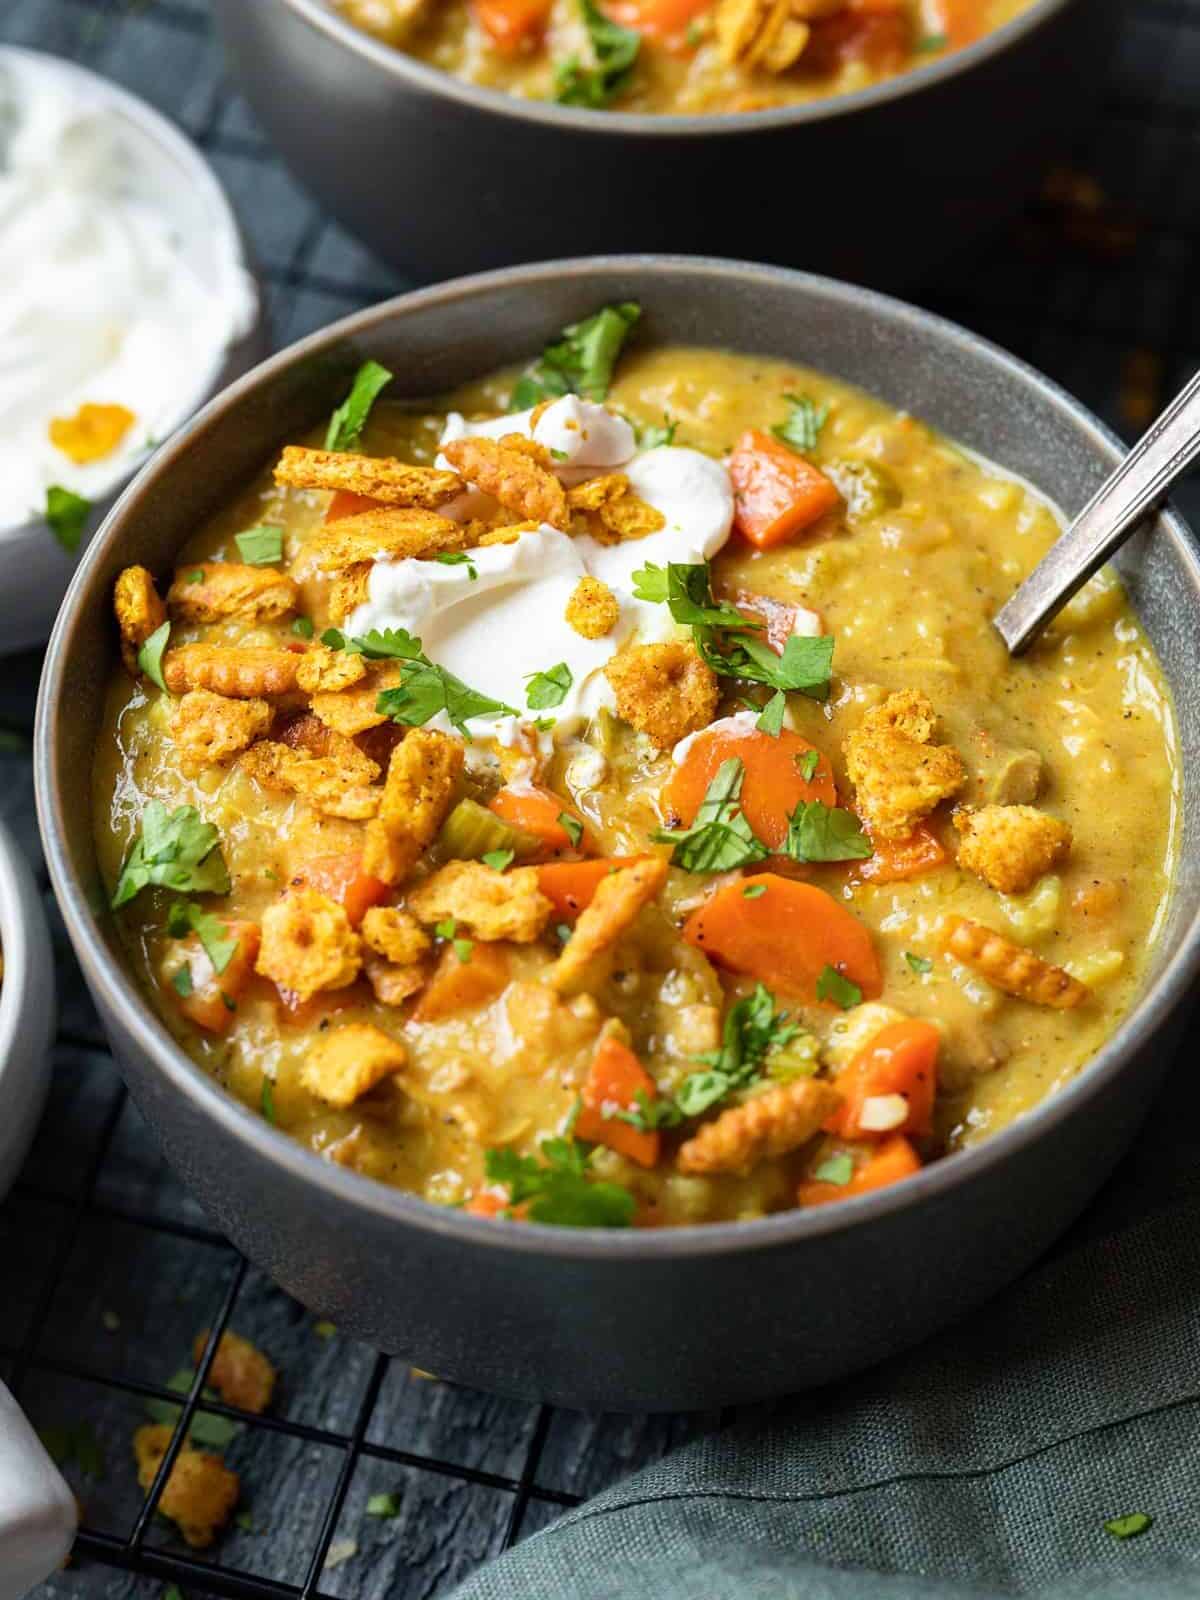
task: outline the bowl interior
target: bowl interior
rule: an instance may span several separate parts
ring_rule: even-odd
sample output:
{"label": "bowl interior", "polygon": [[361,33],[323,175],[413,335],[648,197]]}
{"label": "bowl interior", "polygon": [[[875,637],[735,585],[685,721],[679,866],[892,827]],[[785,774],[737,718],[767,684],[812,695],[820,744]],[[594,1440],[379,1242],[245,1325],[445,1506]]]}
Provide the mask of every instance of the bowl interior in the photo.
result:
{"label": "bowl interior", "polygon": [[[209,516],[282,442],[329,412],[359,361],[372,355],[396,371],[395,396],[423,398],[538,351],[550,333],[610,300],[636,299],[644,307],[641,340],[701,344],[785,358],[826,370],[922,417],[973,450],[1030,481],[1068,513],[1082,506],[1120,457],[1120,446],[1095,419],[1049,381],[962,329],[883,296],[795,272],[726,262],[630,257],[541,265],[461,280],[362,313],[274,358],[228,390],[168,445],[121,499],[76,575],[51,642],[38,712],[39,804],[57,889],[90,978],[115,1003],[147,1016],[148,1006],[127,970],[104,906],[89,822],[92,743],[116,650],[109,603],[112,580],[131,561],[161,573],[197,522]],[[914,1186],[955,1181],[948,1171],[995,1159],[1041,1121],[1066,1115],[1078,1097],[1102,1091],[1106,1072],[1117,1070],[1129,1042],[1179,998],[1195,964],[1200,887],[1200,812],[1193,774],[1185,769],[1178,874],[1141,1005],[1076,1082],[992,1140],[913,1179]],[[1200,737],[1200,691],[1195,672],[1195,639],[1200,636],[1200,573],[1188,532],[1174,515],[1166,514],[1122,551],[1118,564],[1174,690],[1183,750],[1194,749]],[[173,1061],[171,1076],[204,1097],[211,1086],[154,1021],[155,1056]],[[366,1181],[325,1173],[320,1181],[346,1183],[363,1195]],[[834,1224],[808,1217],[786,1224],[818,1231]],[[280,1139],[245,1116],[246,1135]],[[869,1210],[898,1203],[883,1195],[861,1204]],[[778,1217],[738,1228],[778,1228]],[[328,1165],[298,1152],[315,1173]],[[710,1240],[732,1226],[706,1226]],[[377,1206],[406,1201],[390,1192]]]}

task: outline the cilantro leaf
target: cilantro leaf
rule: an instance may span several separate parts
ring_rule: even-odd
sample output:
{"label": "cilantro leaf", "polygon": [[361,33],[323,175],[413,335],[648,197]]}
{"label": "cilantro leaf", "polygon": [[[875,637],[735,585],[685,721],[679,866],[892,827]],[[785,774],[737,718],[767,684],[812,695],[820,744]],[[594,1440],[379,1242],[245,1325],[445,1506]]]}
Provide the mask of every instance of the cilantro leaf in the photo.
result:
{"label": "cilantro leaf", "polygon": [[204,569],[197,568],[190,571],[187,576],[187,582],[191,585],[197,585],[203,583],[206,575]]}
{"label": "cilantro leaf", "polygon": [[498,872],[503,872],[511,863],[515,857],[515,852],[510,849],[498,849],[484,854],[481,858],[484,864]]}
{"label": "cilantro leaf", "polygon": [[234,541],[245,563],[252,565],[271,565],[281,561],[283,554],[283,528],[275,525],[258,525],[237,534]]}
{"label": "cilantro leaf", "polygon": [[932,969],[933,963],[931,959],[906,951],[903,957],[912,972],[921,975],[929,973]]}
{"label": "cilantro leaf", "polygon": [[1138,1536],[1148,1531],[1153,1524],[1153,1519],[1148,1513],[1136,1512],[1107,1519],[1103,1525],[1105,1531],[1115,1538],[1122,1540]]}
{"label": "cilantro leaf", "polygon": [[474,563],[472,553],[468,551],[443,551],[435,554],[433,559],[440,564],[450,566],[465,565],[468,569],[469,580],[473,582],[478,579],[478,570]]}
{"label": "cilantro leaf", "polygon": [[329,628],[322,635],[322,641],[328,648],[361,655],[368,659],[394,659],[424,661],[421,641],[403,629],[370,630],[367,634],[357,637],[343,635],[337,628]]}
{"label": "cilantro leaf", "polygon": [[294,635],[306,639],[311,639],[314,634],[314,625],[310,617],[304,616],[297,616],[291,624],[291,631]]}
{"label": "cilantro leaf", "polygon": [[400,686],[382,691],[376,699],[376,710],[405,726],[422,726],[443,710],[454,727],[465,734],[468,718],[519,715],[516,709],[472,689],[454,675],[433,663],[423,652],[421,640],[402,629],[371,631],[360,637],[346,636],[334,627],[322,633],[322,642],[329,648],[374,659],[395,659],[402,662]]}
{"label": "cilantro leaf", "polygon": [[163,692],[168,692],[162,674],[162,658],[171,630],[171,624],[168,619],[146,639],[137,653],[137,664],[140,671]]}
{"label": "cilantro leaf", "polygon": [[543,1139],[540,1143],[541,1160],[506,1149],[490,1149],[485,1152],[485,1173],[488,1181],[506,1187],[512,1206],[528,1202],[528,1214],[533,1221],[564,1226],[623,1227],[630,1225],[634,1210],[633,1194],[619,1185],[588,1179],[586,1149],[572,1137]]}
{"label": "cilantro leaf", "polygon": [[189,964],[184,964],[172,974],[170,981],[176,993],[182,998],[188,998],[193,992],[193,981]]}
{"label": "cilantro leaf", "polygon": [[852,1158],[847,1153],[841,1153],[825,1159],[815,1170],[812,1175],[815,1180],[843,1186],[851,1181],[854,1171]]}
{"label": "cilantro leaf", "polygon": [[533,710],[545,710],[561,705],[573,684],[573,676],[566,662],[561,662],[543,671],[527,675],[526,705]]}
{"label": "cilantro leaf", "polygon": [[707,1070],[689,1074],[680,1085],[674,1098],[683,1116],[699,1115],[735,1090],[746,1087],[760,1078],[766,1058],[787,1046],[800,1032],[798,1025],[790,1022],[786,1012],[776,1012],[774,998],[763,984],[759,983],[753,993],[736,1002],[726,1015],[720,1049],[693,1058]]}
{"label": "cilantro leaf", "polygon": [[786,696],[782,690],[777,690],[763,709],[755,724],[757,730],[776,738],[780,736],[787,707]]}
{"label": "cilantro leaf", "polygon": [[768,850],[754,834],[738,804],[745,774],[742,760],[731,758],[722,763],[711,783],[690,827],[677,832],[657,830],[650,836],[654,841],[673,845],[671,863],[693,872],[722,872],[766,858]]}
{"label": "cilantro leaf", "polygon": [[225,971],[238,948],[238,939],[229,937],[226,923],[213,913],[205,911],[193,901],[177,901],[172,905],[168,918],[168,931],[178,938],[190,931],[195,933],[217,976]]}
{"label": "cilantro leaf", "polygon": [[562,104],[603,109],[622,93],[629,83],[641,46],[641,34],[614,23],[590,0],[580,0],[581,15],[587,30],[595,65],[585,67],[574,54],[558,64],[555,77],[555,98]]}
{"label": "cilantro leaf", "polygon": [[603,401],[608,392],[616,362],[625,341],[641,314],[641,307],[632,301],[604,307],[591,317],[565,327],[557,341],[547,346],[539,359],[515,385],[510,401],[510,411],[525,410],[548,398],[559,398],[572,392],[594,401]]}
{"label": "cilantro leaf", "polygon": [[468,964],[472,958],[474,946],[474,940],[467,938],[457,937],[452,940],[452,947],[456,957],[461,964]]}
{"label": "cilantro leaf", "polygon": [[60,486],[55,485],[47,488],[44,515],[46,523],[62,547],[71,554],[78,551],[91,507],[91,502],[86,498]]}
{"label": "cilantro leaf", "polygon": [[264,1119],[274,1125],[277,1121],[274,1099],[274,1085],[272,1079],[264,1075],[262,1082],[260,1094],[260,1106]]}
{"label": "cilantro leaf", "polygon": [[368,417],[378,395],[392,380],[393,374],[376,361],[368,360],[358,370],[347,398],[332,414],[324,446],[327,451],[344,451],[353,449],[359,442]]}
{"label": "cilantro leaf", "polygon": [[814,748],[795,758],[796,764],[801,775],[805,780],[811,782],[817,770],[820,760],[820,752]]}
{"label": "cilantro leaf", "polygon": [[618,1120],[626,1122],[640,1132],[651,1132],[661,1128],[677,1126],[683,1119],[683,1114],[677,1104],[668,1097],[651,1098],[643,1088],[635,1091],[635,1106],[611,1109],[607,1105],[602,1108],[602,1116],[607,1120]]}
{"label": "cilantro leaf", "polygon": [[650,563],[633,573],[634,597],[653,602],[665,602],[674,621],[684,626],[711,627],[737,632],[757,632],[761,625],[744,617],[732,606],[714,601],[711,590],[710,568],[707,562],[695,563],[669,563],[666,568]]}
{"label": "cilantro leaf", "polygon": [[749,883],[743,889],[743,898],[752,900],[762,897],[767,891],[767,884],[760,882],[756,883]]}
{"label": "cilantro leaf", "polygon": [[677,420],[671,418],[664,412],[663,425],[639,425],[631,422],[639,449],[647,451],[655,448],[672,445],[679,425]]}
{"label": "cilantro leaf", "polygon": [[861,988],[846,978],[832,966],[826,964],[816,982],[816,997],[819,1001],[828,1000],[841,1009],[846,1010],[861,1004],[863,998]]}
{"label": "cilantro leaf", "polygon": [[573,848],[578,848],[583,834],[583,825],[578,818],[566,811],[561,811],[556,820],[567,835]]}
{"label": "cilantro leaf", "polygon": [[771,431],[778,439],[799,452],[810,451],[816,447],[820,432],[829,416],[829,407],[825,405],[817,406],[809,397],[795,394],[785,394],[784,398],[790,403],[792,409],[784,422],[773,426]]}
{"label": "cilantro leaf", "polygon": [[799,862],[826,862],[865,859],[874,854],[872,845],[855,814],[841,808],[827,806],[819,800],[799,803],[790,817],[784,851]]}
{"label": "cilantro leaf", "polygon": [[142,814],[141,829],[124,862],[111,902],[114,909],[127,903],[148,886],[157,885],[181,892],[228,894],[232,883],[221,851],[217,827],[204,822],[196,808],[185,804],[170,813],[159,800],[148,800]]}

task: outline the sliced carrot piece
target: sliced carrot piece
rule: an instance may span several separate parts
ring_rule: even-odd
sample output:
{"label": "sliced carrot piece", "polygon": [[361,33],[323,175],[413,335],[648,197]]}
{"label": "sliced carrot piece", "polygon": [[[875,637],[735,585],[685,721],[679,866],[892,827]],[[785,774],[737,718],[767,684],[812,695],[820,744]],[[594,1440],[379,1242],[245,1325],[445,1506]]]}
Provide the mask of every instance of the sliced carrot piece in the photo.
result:
{"label": "sliced carrot piece", "polygon": [[594,857],[587,860],[553,862],[538,866],[539,889],[552,902],[558,915],[565,919],[573,920],[589,905],[600,883],[613,872],[647,858],[643,856],[626,857]]}
{"label": "sliced carrot piece", "polygon": [[[836,1081],[845,1098],[826,1125],[826,1131],[852,1139],[884,1138],[896,1133],[919,1137],[930,1134],[937,1083],[937,1062],[941,1036],[934,1024],[917,1019],[907,1019],[886,1025],[860,1050]],[[907,1102],[907,1117],[887,1130],[872,1130],[861,1123],[867,1100],[897,1095]]]}
{"label": "sliced carrot piece", "polygon": [[749,429],[738,440],[728,464],[735,495],[735,527],[752,545],[765,550],[798,537],[840,504],[840,495],[831,480],[794,451],[762,430]]}
{"label": "sliced carrot piece", "polygon": [[360,924],[367,910],[383,901],[390,892],[387,884],[362,870],[360,852],[348,852],[313,859],[302,866],[292,881],[294,885],[306,885],[334,900],[343,907],[351,924],[356,927]]}
{"label": "sliced carrot piece", "polygon": [[737,757],[745,766],[740,802],[742,811],[754,834],[773,851],[781,848],[788,834],[788,818],[799,803],[817,800],[835,807],[837,795],[830,764],[821,754],[810,780],[804,777],[800,764],[816,749],[807,740],[784,728],[777,737],[758,731],[727,731],[718,727],[695,737],[682,764],[676,768],[662,791],[662,804],[667,817],[689,825],[695,818],[709,786],[724,761]]}
{"label": "sliced carrot piece", "polygon": [[813,885],[766,872],[727,883],[689,917],[683,928],[684,938],[723,966],[758,979],[773,990],[809,1003],[817,1003],[816,984],[827,966],[858,986],[865,999],[878,997],[883,985],[878,959],[868,930],[838,900]]}
{"label": "sliced carrot piece", "polygon": [[903,1135],[894,1135],[874,1147],[848,1183],[841,1185],[817,1179],[802,1181],[797,1188],[797,1204],[802,1207],[816,1206],[881,1189],[921,1170],[921,1160],[913,1146]]}
{"label": "sliced carrot piece", "polygon": [[604,8],[606,15],[620,25],[631,28],[651,38],[673,41],[678,36],[686,33],[689,23],[711,8],[711,0],[615,0]]}
{"label": "sliced carrot piece", "polygon": [[986,6],[983,0],[941,0],[942,31],[950,48],[962,48],[982,36],[986,29]]}
{"label": "sliced carrot piece", "polygon": [[919,823],[908,837],[896,841],[872,840],[873,855],[855,868],[855,875],[862,880],[885,884],[912,880],[943,865],[947,859],[947,851],[927,823]]}
{"label": "sliced carrot piece", "polygon": [[575,1125],[575,1135],[588,1142],[602,1144],[644,1167],[651,1168],[658,1164],[660,1152],[660,1136],[657,1131],[643,1132],[610,1113],[616,1110],[635,1110],[639,1092],[652,1101],[657,1095],[657,1087],[634,1053],[615,1037],[605,1036],[599,1043],[581,1093],[581,1106]]}
{"label": "sliced carrot piece", "polygon": [[502,945],[475,941],[468,961],[463,962],[450,944],[444,949],[431,979],[422,992],[411,1019],[418,1022],[432,1022],[464,1010],[478,1008],[502,992],[509,980],[509,959],[507,949]]}
{"label": "sliced carrot piece", "polygon": [[[541,841],[548,853],[578,852],[584,854],[593,854],[594,845],[583,821],[569,804],[551,790],[533,785],[518,787],[504,787],[489,801],[489,807],[501,820]],[[576,844],[559,819],[564,815],[573,818],[584,830]]]}
{"label": "sliced carrot piece", "polygon": [[903,12],[890,8],[881,11],[847,10],[811,23],[811,34],[800,64],[805,74],[830,76],[849,64],[863,62],[880,72],[896,72],[910,64],[915,36],[912,24]]}
{"label": "sliced carrot piece", "polygon": [[236,939],[237,946],[224,970],[218,975],[196,935],[190,934],[181,944],[192,985],[191,992],[185,996],[180,994],[172,982],[167,985],[181,1012],[189,1021],[207,1031],[220,1034],[227,1031],[236,1012],[236,1002],[251,979],[260,941],[260,926],[253,921],[230,920],[222,922],[225,937]]}
{"label": "sliced carrot piece", "polygon": [[551,7],[550,0],[472,0],[472,10],[476,20],[487,34],[493,47],[501,54],[511,56],[536,48],[547,23]]}
{"label": "sliced carrot piece", "polygon": [[383,503],[371,497],[349,491],[335,491],[327,508],[325,518],[326,523],[383,507]]}

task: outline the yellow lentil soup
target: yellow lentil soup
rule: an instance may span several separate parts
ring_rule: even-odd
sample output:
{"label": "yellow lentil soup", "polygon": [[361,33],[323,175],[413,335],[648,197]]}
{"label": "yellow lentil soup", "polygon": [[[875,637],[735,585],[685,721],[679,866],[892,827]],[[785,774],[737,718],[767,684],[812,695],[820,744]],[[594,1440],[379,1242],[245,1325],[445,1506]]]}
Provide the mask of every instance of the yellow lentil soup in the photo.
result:
{"label": "yellow lentil soup", "polygon": [[850,93],[911,70],[972,43],[1027,9],[1032,0],[605,0],[602,6],[589,0],[335,0],[349,22],[465,81],[526,97],[597,109],[683,114],[754,111]]}
{"label": "yellow lentil soup", "polygon": [[1178,765],[1174,711],[1156,660],[1115,576],[1095,578],[1028,657],[1010,661],[988,619],[1056,537],[1057,515],[1036,493],[908,416],[813,370],[719,350],[639,347],[636,306],[619,305],[567,330],[524,373],[505,372],[423,408],[389,402],[384,369],[368,363],[325,432],[293,442],[188,542],[172,573],[127,569],[114,593],[124,663],[113,675],[95,761],[96,845],[132,963],[180,1043],[229,1091],[323,1158],[442,1203],[516,1223],[673,1225],[821,1205],[883,1187],[1000,1129],[1084,1068],[1133,1002],[1165,908],[1171,876]]}

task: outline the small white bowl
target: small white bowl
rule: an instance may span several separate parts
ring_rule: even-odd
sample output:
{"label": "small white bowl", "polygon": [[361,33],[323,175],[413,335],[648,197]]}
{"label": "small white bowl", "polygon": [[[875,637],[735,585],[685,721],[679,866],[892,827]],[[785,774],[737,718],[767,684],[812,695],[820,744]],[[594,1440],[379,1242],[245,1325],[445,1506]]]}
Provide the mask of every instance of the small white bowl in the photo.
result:
{"label": "small white bowl", "polygon": [[[196,371],[190,392],[181,398],[179,427],[212,397],[266,356],[269,347],[261,297],[235,214],[211,169],[188,139],[146,103],[87,70],[56,57],[11,46],[0,46],[0,65],[62,74],[77,102],[102,104],[119,118],[124,144],[141,188],[159,201],[181,242],[182,251],[206,282],[227,280],[232,272],[248,295],[245,330],[233,345],[214,352],[206,370]],[[0,656],[46,640],[78,558],[65,551],[41,519],[0,530]],[[149,455],[149,451],[92,507],[81,549]]]}
{"label": "small white bowl", "polygon": [[[41,898],[28,864],[5,823],[0,820],[0,936],[4,965],[0,991],[0,1198],[6,1192],[26,1156],[45,1102],[56,1013],[56,997],[52,946]],[[77,1512],[73,1495],[4,1385],[0,1382],[0,1600],[16,1600],[59,1566],[74,1537]]]}

